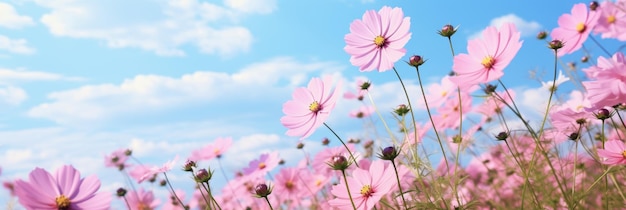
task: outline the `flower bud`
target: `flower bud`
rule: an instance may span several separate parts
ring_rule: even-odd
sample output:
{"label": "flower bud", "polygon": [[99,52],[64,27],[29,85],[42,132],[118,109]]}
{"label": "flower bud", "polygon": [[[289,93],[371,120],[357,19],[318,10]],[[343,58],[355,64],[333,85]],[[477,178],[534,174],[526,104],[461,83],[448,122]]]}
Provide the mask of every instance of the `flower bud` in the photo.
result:
{"label": "flower bud", "polygon": [[587,56],[584,56],[581,58],[581,62],[584,63],[588,62],[589,58],[589,56],[585,55]]}
{"label": "flower bud", "polygon": [[548,34],[546,31],[541,31],[537,34],[536,38],[537,36],[537,39],[542,40],[546,38]]}
{"label": "flower bud", "polygon": [[596,1],[592,1],[591,3],[590,1],[589,8],[591,11],[595,11],[599,6],[599,3]]}
{"label": "flower bud", "polygon": [[499,141],[507,141],[505,140],[509,137],[509,133],[505,132],[500,132],[499,134],[494,137]]}
{"label": "flower bud", "polygon": [[394,147],[392,145],[381,150],[381,152],[378,156],[380,159],[393,161],[399,154],[399,151]]}
{"label": "flower bud", "polygon": [[342,170],[342,171],[348,168],[352,163],[352,161],[349,161],[345,156],[341,155],[336,155],[331,158],[330,162],[326,163],[334,170]]}
{"label": "flower bud", "polygon": [[189,160],[187,160],[183,167],[183,171],[185,171],[190,172],[194,170],[192,169],[196,167],[196,165],[195,161]]}
{"label": "flower bud", "polygon": [[457,134],[458,135],[454,135],[452,138],[452,142],[458,144],[460,144],[461,143],[463,139],[462,136],[461,136]]}
{"label": "flower bud", "polygon": [[403,104],[399,104],[401,105],[398,105],[394,111],[398,116],[403,116],[409,112],[411,110],[408,108],[409,107]]}
{"label": "flower bud", "polygon": [[125,151],[125,155],[127,156],[131,156],[132,154],[132,150],[128,149],[126,150]]}
{"label": "flower bud", "polygon": [[563,47],[563,44],[561,40],[553,40],[549,42],[548,46],[550,49],[557,50]]}
{"label": "flower bud", "polygon": [[304,146],[305,145],[301,142],[299,142],[296,147],[298,149],[302,149]]}
{"label": "flower bud", "polygon": [[328,145],[330,142],[328,138],[324,138],[322,141],[322,145]]}
{"label": "flower bud", "polygon": [[611,117],[613,113],[612,113],[608,110],[604,108],[603,108],[594,113],[594,114],[596,118],[601,120],[605,120]]}
{"label": "flower bud", "polygon": [[161,186],[166,186],[167,185],[167,181],[165,180],[161,180],[159,184]]}
{"label": "flower bud", "polygon": [[456,28],[449,24],[445,25],[444,25],[440,31],[438,31],[438,35],[439,34],[444,37],[448,37],[448,38],[455,34],[458,28]]}
{"label": "flower bud", "polygon": [[568,136],[569,140],[576,141],[579,137],[579,133],[575,132],[572,133]]}
{"label": "flower bud", "polygon": [[371,82],[363,82],[360,86],[361,90],[368,90],[371,85]]}
{"label": "flower bud", "polygon": [[205,169],[201,169],[197,171],[195,175],[196,182],[202,183],[206,183],[209,182],[212,177],[213,173],[214,172]]}
{"label": "flower bud", "polygon": [[266,197],[271,194],[272,190],[272,187],[267,185],[267,184],[262,183],[257,185],[256,186],[254,190],[256,196],[260,198],[262,197]]}
{"label": "flower bud", "polygon": [[119,197],[124,197],[127,192],[127,190],[123,188],[118,188],[116,192],[116,195]]}
{"label": "flower bud", "polygon": [[421,56],[417,55],[414,55],[410,57],[409,62],[408,62],[410,66],[417,67],[421,65],[425,62]]}
{"label": "flower bud", "polygon": [[490,95],[496,91],[497,87],[497,85],[495,85],[487,84],[483,90],[485,94]]}

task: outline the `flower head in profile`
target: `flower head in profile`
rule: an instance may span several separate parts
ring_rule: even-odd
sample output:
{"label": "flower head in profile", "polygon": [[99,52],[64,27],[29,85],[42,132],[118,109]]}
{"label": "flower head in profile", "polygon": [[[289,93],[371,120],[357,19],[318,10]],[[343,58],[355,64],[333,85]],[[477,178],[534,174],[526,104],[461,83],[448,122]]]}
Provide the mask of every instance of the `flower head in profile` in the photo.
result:
{"label": "flower head in profile", "polygon": [[344,50],[351,55],[350,62],[354,65],[359,67],[360,71],[371,71],[376,69],[380,72],[390,70],[399,59],[407,53],[404,47],[411,37],[410,28],[410,17],[404,17],[402,9],[397,7],[395,8],[385,6],[377,12],[373,10],[366,11],[362,18],[353,21],[350,26],[350,33],[344,37],[346,44]]}
{"label": "flower head in profile", "polygon": [[468,42],[468,54],[460,54],[454,57],[453,64],[453,70],[456,74],[456,76],[449,78],[460,87],[469,87],[476,84],[485,83],[496,80],[503,76],[503,70],[512,60],[521,47],[523,42],[519,40],[520,38],[520,33],[512,23],[508,23],[503,25],[498,29],[492,26],[486,28],[482,33],[482,38],[473,39]]}
{"label": "flower head in profile", "polygon": [[626,164],[626,147],[623,141],[619,140],[610,140],[605,142],[604,149],[599,149],[597,150],[598,156],[602,158],[604,161],[602,162],[609,165],[613,165]]}
{"label": "flower head in profile", "polygon": [[597,12],[588,10],[586,5],[582,3],[575,4],[571,10],[571,14],[564,14],[559,17],[558,22],[559,27],[552,30],[551,35],[554,40],[559,40],[564,43],[563,47],[557,51],[557,56],[562,56],[573,52],[581,48],[583,44],[596,24],[599,17]]}
{"label": "flower head in profile", "polygon": [[223,138],[222,137],[215,139],[212,143],[201,148],[194,150],[193,150],[191,155],[188,159],[193,161],[210,160],[217,157],[217,158],[221,158],[221,157],[226,150],[232,145],[232,139],[231,137],[227,137]]}
{"label": "flower head in profile", "polygon": [[122,148],[112,152],[110,155],[105,155],[105,166],[108,167],[113,167],[117,168],[121,170],[128,166],[126,163],[129,157],[130,150],[123,148]]}
{"label": "flower head in profile", "polygon": [[614,54],[611,58],[599,57],[597,61],[597,65],[583,70],[591,80],[581,82],[587,91],[588,98],[592,105],[591,109],[593,110],[602,108],[606,106],[613,106],[617,104],[623,103],[626,96],[626,73],[623,68],[626,68],[626,57],[623,53],[619,52]]}
{"label": "flower head in profile", "polygon": [[[359,168],[355,168],[351,177],[347,177],[347,181],[350,188],[349,192],[357,209],[372,209],[379,200],[384,196],[392,191],[395,184],[395,173],[390,167],[386,167],[383,160],[378,160],[372,162],[368,170]],[[340,209],[352,209],[349,193],[344,184],[339,184],[332,187],[331,193],[337,197],[330,201],[329,204]]]}
{"label": "flower head in profile", "polygon": [[110,208],[111,195],[107,193],[97,193],[101,183],[95,175],[84,178],[80,178],[80,172],[70,165],[65,165],[58,169],[54,175],[41,168],[36,168],[30,172],[28,181],[16,180],[14,184],[15,193],[20,203],[28,209],[56,210],[61,209],[92,209],[96,210],[100,209],[104,210]]}
{"label": "flower head in profile", "polygon": [[312,134],[317,128],[323,124],[328,117],[331,111],[335,106],[336,101],[340,94],[339,88],[341,84],[338,84],[334,91],[331,91],[332,83],[332,78],[329,76],[325,76],[323,80],[320,78],[312,78],[307,87],[301,87],[296,89],[293,94],[293,99],[283,104],[283,112],[286,114],[280,120],[283,125],[289,129],[286,134],[290,136],[298,136],[302,139],[306,138]]}
{"label": "flower head in profile", "polygon": [[178,154],[174,159],[169,161],[164,164],[163,165],[162,167],[154,166],[146,171],[145,172],[141,177],[140,176],[139,182],[141,182],[156,175],[160,173],[164,173],[172,169],[172,168],[178,159]]}

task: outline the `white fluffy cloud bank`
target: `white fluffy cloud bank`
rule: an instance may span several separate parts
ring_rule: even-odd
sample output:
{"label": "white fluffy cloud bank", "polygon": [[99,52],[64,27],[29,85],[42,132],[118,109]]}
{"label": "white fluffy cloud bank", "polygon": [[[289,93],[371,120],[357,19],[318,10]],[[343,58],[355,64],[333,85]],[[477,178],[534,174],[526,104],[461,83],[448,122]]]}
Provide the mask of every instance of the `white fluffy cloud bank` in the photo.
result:
{"label": "white fluffy cloud bank", "polygon": [[248,51],[253,41],[253,34],[245,27],[237,24],[237,19],[241,18],[248,13],[271,13],[277,5],[273,0],[253,1],[255,4],[243,4],[249,1],[226,1],[227,6],[195,0],[162,0],[158,1],[142,0],[129,2],[124,0],[93,1],[40,0],[36,2],[41,6],[51,10],[41,17],[41,21],[49,30],[53,34],[57,36],[94,39],[104,41],[107,46],[114,48],[137,48],[165,56],[181,56],[185,55],[184,47],[191,46],[196,47],[200,52],[208,54],[216,54],[226,56]]}

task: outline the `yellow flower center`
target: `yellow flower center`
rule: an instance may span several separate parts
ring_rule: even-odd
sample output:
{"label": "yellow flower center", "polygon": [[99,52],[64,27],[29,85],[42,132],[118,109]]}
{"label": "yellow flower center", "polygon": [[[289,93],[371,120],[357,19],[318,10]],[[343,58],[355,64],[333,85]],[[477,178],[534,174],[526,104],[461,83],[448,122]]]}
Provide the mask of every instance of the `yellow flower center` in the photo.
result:
{"label": "yellow flower center", "polygon": [[151,208],[143,203],[139,203],[137,207],[138,210],[151,210]]}
{"label": "yellow flower center", "polygon": [[289,181],[288,181],[285,183],[285,187],[288,189],[292,189],[294,186],[293,182]]}
{"label": "yellow flower center", "polygon": [[616,19],[614,15],[609,16],[607,17],[607,21],[610,25],[611,24],[615,23]]}
{"label": "yellow flower center", "polygon": [[321,105],[316,101],[314,101],[314,102],[310,104],[309,109],[311,111],[316,113],[322,109]]}
{"label": "yellow flower center", "polygon": [[484,58],[483,59],[481,63],[486,69],[492,69],[492,68],[496,61],[492,56],[488,56]]}
{"label": "yellow flower center", "polygon": [[623,157],[626,158],[626,151],[623,151],[622,154]]}
{"label": "yellow flower center", "polygon": [[374,193],[372,187],[369,185],[364,185],[360,191],[361,195],[365,197],[369,197]]}
{"label": "yellow flower center", "polygon": [[70,199],[63,195],[61,195],[55,199],[57,208],[60,210],[65,210],[69,209],[71,203]]}
{"label": "yellow flower center", "polygon": [[583,23],[578,23],[580,24],[576,25],[576,29],[579,33],[583,33],[586,29],[586,25]]}
{"label": "yellow flower center", "polygon": [[258,167],[260,168],[258,169],[263,169],[267,166],[266,165],[263,161],[262,163],[259,163]]}
{"label": "yellow flower center", "polygon": [[379,35],[380,36],[378,36],[374,38],[374,42],[379,48],[384,46],[386,43],[386,39],[383,37]]}

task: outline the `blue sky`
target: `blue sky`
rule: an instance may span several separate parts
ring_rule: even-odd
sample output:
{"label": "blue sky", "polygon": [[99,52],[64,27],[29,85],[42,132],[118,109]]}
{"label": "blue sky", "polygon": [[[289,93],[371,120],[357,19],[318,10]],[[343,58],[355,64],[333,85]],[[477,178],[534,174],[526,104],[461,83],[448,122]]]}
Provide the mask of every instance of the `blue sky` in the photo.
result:
{"label": "blue sky", "polygon": [[[374,83],[373,95],[379,108],[388,110],[405,101],[393,72],[362,72],[350,65],[343,38],[349,31],[349,24],[368,10],[378,10],[384,5],[403,7],[406,16],[411,17],[412,38],[407,45],[407,55],[420,54],[428,60],[421,70],[428,83],[437,81],[451,71],[452,59],[447,41],[435,33],[446,23],[460,28],[453,41],[457,53],[464,53],[467,40],[475,37],[485,27],[513,21],[522,32],[523,47],[506,71],[503,80],[510,86],[523,90],[541,87],[539,81],[528,79],[530,70],[547,73],[542,79],[547,80],[553,64],[551,53],[534,35],[541,30],[553,30],[561,14],[569,12],[575,2],[569,1],[370,1],[349,0],[317,1],[235,0],[213,1],[188,0],[86,1],[51,0],[6,0],[0,3],[0,154],[1,180],[25,178],[30,170],[37,166],[52,170],[63,164],[73,164],[85,174],[97,174],[102,178],[104,190],[115,189],[123,184],[123,178],[115,170],[103,168],[103,156],[118,148],[133,148],[137,157],[151,164],[161,164],[177,155],[186,158],[191,150],[209,143],[217,137],[232,136],[236,142],[224,158],[226,170],[235,171],[263,152],[278,150],[287,162],[293,164],[303,156],[295,147],[298,139],[284,136],[285,129],[280,123],[282,103],[290,99],[293,88],[306,85],[310,78],[328,74],[344,82],[344,90],[353,90],[355,78],[366,77]],[[357,107],[354,102],[340,101],[328,123],[347,137],[359,134],[360,121],[348,117],[347,112]],[[418,99],[415,73],[400,61],[397,66],[413,92],[413,101]],[[307,140],[307,148],[311,153],[321,149],[320,140],[331,133],[321,128]],[[578,61],[582,53],[563,57],[563,62]],[[7,192],[0,190],[0,203],[6,203]],[[185,184],[186,176],[179,172],[178,181]],[[530,91],[526,97],[533,100],[537,93]]]}

